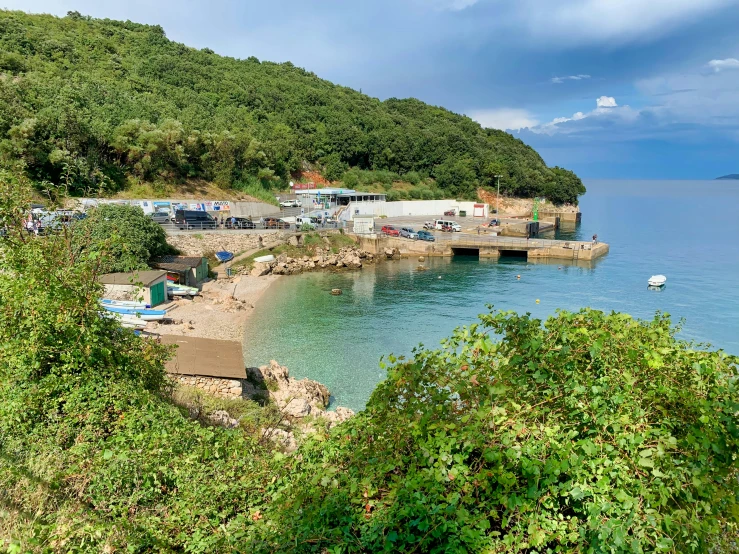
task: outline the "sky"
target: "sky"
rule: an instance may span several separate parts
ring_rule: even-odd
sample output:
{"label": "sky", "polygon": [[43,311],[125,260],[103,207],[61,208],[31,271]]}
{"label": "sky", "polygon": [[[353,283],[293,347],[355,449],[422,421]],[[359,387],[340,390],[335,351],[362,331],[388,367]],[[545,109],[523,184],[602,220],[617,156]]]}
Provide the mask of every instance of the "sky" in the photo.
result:
{"label": "sky", "polygon": [[0,0],[0,6],[36,13],[63,15],[72,9],[87,15],[162,25],[169,39],[237,58],[255,57],[276,62],[290,61],[326,79],[381,99],[412,97],[467,115],[485,126],[507,130],[539,151],[548,164],[572,168],[583,178],[627,178],[708,179],[739,170],[739,0],[351,0],[261,0],[177,0],[110,2],[103,0]]}

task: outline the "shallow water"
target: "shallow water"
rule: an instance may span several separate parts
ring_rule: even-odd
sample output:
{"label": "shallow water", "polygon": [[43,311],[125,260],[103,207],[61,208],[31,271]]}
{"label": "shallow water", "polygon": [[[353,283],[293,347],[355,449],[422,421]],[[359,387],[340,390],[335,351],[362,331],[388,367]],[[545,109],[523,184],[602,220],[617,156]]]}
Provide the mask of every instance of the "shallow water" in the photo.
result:
{"label": "shallow water", "polygon": [[[651,318],[657,310],[671,314],[675,322],[684,317],[683,338],[709,343],[739,355],[739,182],[715,181],[588,181],[588,193],[582,199],[583,222],[578,228],[560,232],[560,238],[588,239],[595,233],[612,247],[609,254],[592,265],[573,266],[560,263],[532,263],[517,259],[485,260],[464,257],[426,260],[431,271],[417,272],[415,259],[385,263],[373,268],[344,273],[312,273],[280,279],[264,294],[247,326],[244,344],[247,365],[260,365],[273,358],[288,366],[292,376],[312,378],[327,385],[334,396],[333,403],[361,410],[384,373],[377,365],[382,354],[408,355],[420,342],[432,349],[457,326],[472,323],[489,302],[497,308],[529,313],[544,318],[558,308],[576,310],[584,306],[627,312],[639,318]],[[669,278],[662,291],[647,290],[647,277],[660,272]],[[343,288],[344,295],[336,297],[329,295],[330,288]]]}

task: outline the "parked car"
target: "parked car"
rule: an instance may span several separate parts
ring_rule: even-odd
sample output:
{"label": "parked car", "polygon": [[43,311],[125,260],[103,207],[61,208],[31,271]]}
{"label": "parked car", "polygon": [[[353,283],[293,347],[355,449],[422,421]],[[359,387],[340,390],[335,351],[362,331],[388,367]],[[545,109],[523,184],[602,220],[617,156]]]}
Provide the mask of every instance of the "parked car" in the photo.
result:
{"label": "parked car", "polygon": [[446,216],[456,216],[456,209],[452,209],[445,211],[443,215]]}
{"label": "parked car", "polygon": [[280,204],[281,207],[298,207],[302,206],[300,201],[296,199],[291,199],[293,200],[289,200],[281,201]]}
{"label": "parked car", "polygon": [[291,224],[281,219],[273,217],[265,217],[262,221],[265,228],[270,229],[289,229]]}
{"label": "parked car", "polygon": [[430,232],[426,230],[422,230],[417,232],[418,240],[432,242],[436,241],[434,235]]}
{"label": "parked car", "polygon": [[228,229],[255,229],[256,225],[250,218],[238,217],[227,217],[224,223],[224,227]]}
{"label": "parked car", "polygon": [[453,221],[447,220],[442,220],[438,219],[440,220],[435,220],[434,225],[435,223],[435,229],[444,231],[445,230],[457,232],[461,232],[461,226],[457,223]]}
{"label": "parked car", "polygon": [[436,225],[435,221],[428,221],[424,222],[423,228],[427,230],[433,230],[437,228]]}
{"label": "parked car", "polygon": [[407,238],[415,240],[418,240],[418,235],[412,228],[408,227],[402,227],[399,233],[401,237]]}
{"label": "parked car", "polygon": [[161,224],[166,224],[170,222],[171,218],[169,213],[165,212],[154,212],[147,215],[155,222]]}
{"label": "parked car", "polygon": [[48,234],[61,231],[65,227],[69,226],[76,222],[86,218],[87,214],[78,212],[66,211],[57,211],[55,212],[45,213],[38,218],[37,222],[39,234]]}
{"label": "parked car", "polygon": [[199,230],[208,229],[214,229],[217,227],[217,223],[211,215],[203,211],[189,210],[177,210],[175,214],[175,223],[179,229],[195,229]]}
{"label": "parked car", "polygon": [[499,225],[499,220],[494,218],[495,219],[491,219],[487,225],[489,227],[494,227]]}
{"label": "parked car", "polygon": [[400,233],[398,229],[391,225],[387,225],[382,227],[381,232],[389,236],[400,236]]}

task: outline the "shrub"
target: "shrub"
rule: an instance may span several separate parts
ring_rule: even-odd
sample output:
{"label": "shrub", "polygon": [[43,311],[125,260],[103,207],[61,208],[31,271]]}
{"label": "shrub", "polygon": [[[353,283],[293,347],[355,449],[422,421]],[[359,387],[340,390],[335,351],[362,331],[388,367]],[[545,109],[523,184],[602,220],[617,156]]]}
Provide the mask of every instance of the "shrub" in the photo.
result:
{"label": "shrub", "polygon": [[121,272],[148,268],[147,264],[154,258],[177,251],[166,242],[166,235],[162,227],[145,214],[139,207],[122,205],[105,204],[88,211],[88,217],[76,223],[73,227],[72,237],[73,247],[77,252],[87,251],[98,256],[102,272]]}
{"label": "shrub", "polygon": [[739,434],[735,418],[739,406],[735,380],[738,359],[720,352],[707,352],[677,338],[667,316],[658,315],[652,322],[639,322],[626,315],[584,310],[578,313],[561,312],[544,322],[510,313],[483,315],[479,324],[457,330],[440,351],[416,351],[413,361],[395,360],[363,412],[333,433],[330,441],[308,444],[291,464],[288,480],[278,486],[273,501],[280,541],[287,537],[296,544],[312,545],[300,551],[387,552],[708,552],[723,528],[731,528],[738,505],[737,459]]}

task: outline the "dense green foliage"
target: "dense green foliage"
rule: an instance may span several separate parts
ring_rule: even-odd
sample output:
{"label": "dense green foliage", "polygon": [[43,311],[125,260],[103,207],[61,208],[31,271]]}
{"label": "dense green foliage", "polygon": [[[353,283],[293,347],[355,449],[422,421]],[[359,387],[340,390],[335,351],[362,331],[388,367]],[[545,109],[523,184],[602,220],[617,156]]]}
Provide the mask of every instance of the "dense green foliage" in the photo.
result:
{"label": "dense green foliage", "polygon": [[73,12],[64,18],[0,11],[0,135],[0,156],[6,165],[22,161],[28,174],[40,187],[44,181],[66,185],[73,195],[117,191],[129,180],[173,183],[196,176],[238,190],[280,188],[306,162],[319,165],[330,180],[341,179],[350,168],[391,172],[411,181],[432,176],[448,196],[473,197],[478,186],[492,186],[499,173],[503,192],[518,196],[550,195],[552,200],[574,202],[585,190],[576,175],[549,168],[534,150],[505,132],[483,128],[470,119],[413,99],[381,101],[330,83],[292,65],[220,57],[208,49],[196,50],[168,40],[161,27],[83,17]]}
{"label": "dense green foliage", "polygon": [[420,351],[411,362],[399,361],[389,369],[388,378],[376,388],[366,410],[345,424],[329,443],[317,442],[303,449],[276,501],[281,531],[316,553],[335,546],[340,552],[709,552],[725,524],[733,528],[739,515],[737,469],[739,430],[737,423],[736,357],[696,349],[690,344],[675,339],[668,317],[658,316],[651,322],[637,322],[627,315],[585,310],[579,313],[561,312],[545,322],[511,313],[482,315],[480,324],[458,330],[439,352]]}
{"label": "dense green foliage", "polygon": [[88,211],[88,217],[74,224],[72,231],[73,246],[76,252],[87,249],[89,254],[95,253],[99,256],[100,264],[99,268],[103,273],[114,272],[125,272],[140,269],[148,269],[148,263],[155,258],[177,252],[166,242],[166,234],[162,227],[145,214],[139,207],[113,204],[105,204]]}
{"label": "dense green foliage", "polygon": [[659,314],[651,323],[591,310],[558,313],[545,322],[507,312],[483,315],[479,324],[457,330],[439,351],[416,350],[413,361],[395,360],[363,412],[326,434],[314,435],[291,457],[271,451],[264,443],[258,414],[239,430],[206,427],[172,404],[163,368],[169,350],[154,340],[138,337],[98,314],[100,260],[115,252],[90,246],[77,251],[65,234],[36,237],[21,230],[30,199],[28,187],[11,174],[0,172],[0,216],[9,231],[0,241],[0,523],[0,546],[12,552],[481,552],[729,552],[739,513],[736,358],[676,339],[668,318]]}

